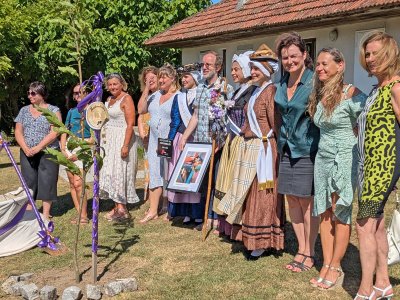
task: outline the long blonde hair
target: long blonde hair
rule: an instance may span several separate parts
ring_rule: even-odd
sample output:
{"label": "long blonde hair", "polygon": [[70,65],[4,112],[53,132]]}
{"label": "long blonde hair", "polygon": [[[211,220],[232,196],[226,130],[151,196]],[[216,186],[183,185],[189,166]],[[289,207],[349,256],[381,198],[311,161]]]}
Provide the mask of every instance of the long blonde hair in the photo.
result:
{"label": "long blonde hair", "polygon": [[[338,71],[333,77],[329,79],[324,83],[320,81],[316,72],[314,73],[313,84],[314,88],[310,96],[308,111],[312,119],[316,111],[317,104],[322,100],[324,100],[324,104],[325,114],[328,118],[331,116],[333,111],[342,100],[342,93],[344,82],[344,68]],[[345,61],[343,55],[338,49],[329,47],[330,48],[324,48],[319,51],[317,57],[322,53],[329,53],[332,57],[334,61],[338,64]]]}

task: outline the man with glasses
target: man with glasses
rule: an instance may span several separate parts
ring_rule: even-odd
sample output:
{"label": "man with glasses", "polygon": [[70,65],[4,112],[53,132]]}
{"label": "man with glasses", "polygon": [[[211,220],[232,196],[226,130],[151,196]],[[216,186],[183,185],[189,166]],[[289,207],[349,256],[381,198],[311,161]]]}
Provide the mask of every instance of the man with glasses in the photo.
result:
{"label": "man with glasses", "polygon": [[[183,150],[187,140],[194,131],[194,142],[211,143],[212,141],[212,136],[209,119],[209,107],[211,96],[211,92],[219,86],[221,90],[221,94],[225,97],[225,100],[231,99],[234,91],[233,87],[226,83],[226,79],[219,76],[219,73],[222,68],[222,58],[216,51],[209,51],[204,54],[202,61],[202,77],[203,81],[198,85],[196,92],[196,98],[193,103],[194,112],[184,133],[180,145],[181,150]],[[200,188],[201,196],[201,203],[205,203],[208,179],[207,180],[208,171],[207,171]],[[218,170],[219,161],[221,154],[222,147],[220,144],[218,150],[215,154],[214,159],[214,180]],[[217,227],[217,215],[210,209],[209,212],[209,218],[215,220],[212,226]],[[201,230],[201,224],[197,227],[197,229]],[[215,179],[212,186],[212,192],[213,192]],[[211,199],[214,199],[213,195],[211,195]],[[212,207],[212,203],[210,203],[210,208]]]}

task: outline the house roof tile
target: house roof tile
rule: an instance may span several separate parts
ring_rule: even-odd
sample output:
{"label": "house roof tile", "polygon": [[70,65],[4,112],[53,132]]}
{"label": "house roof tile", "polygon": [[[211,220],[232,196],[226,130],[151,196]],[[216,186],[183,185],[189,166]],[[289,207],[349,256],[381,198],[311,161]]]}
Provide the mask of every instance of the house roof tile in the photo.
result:
{"label": "house roof tile", "polygon": [[238,0],[223,0],[219,3],[215,4],[196,14],[183,20],[146,41],[144,45],[153,46],[170,46],[179,47],[202,43],[210,43],[217,38],[227,40],[244,37],[250,33],[261,33],[286,30],[292,30],[307,24],[321,25],[340,20],[345,16],[350,21],[357,17],[364,18],[378,16],[382,16],[390,10],[394,16],[400,9],[400,0],[268,0],[248,0],[241,9],[236,9]]}

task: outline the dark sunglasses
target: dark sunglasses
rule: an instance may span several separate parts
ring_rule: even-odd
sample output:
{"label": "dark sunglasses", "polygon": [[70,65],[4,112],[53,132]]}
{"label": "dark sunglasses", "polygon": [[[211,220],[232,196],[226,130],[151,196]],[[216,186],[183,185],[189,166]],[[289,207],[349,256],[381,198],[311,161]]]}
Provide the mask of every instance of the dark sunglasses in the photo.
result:
{"label": "dark sunglasses", "polygon": [[32,91],[28,91],[27,94],[29,96],[35,96],[39,93]]}

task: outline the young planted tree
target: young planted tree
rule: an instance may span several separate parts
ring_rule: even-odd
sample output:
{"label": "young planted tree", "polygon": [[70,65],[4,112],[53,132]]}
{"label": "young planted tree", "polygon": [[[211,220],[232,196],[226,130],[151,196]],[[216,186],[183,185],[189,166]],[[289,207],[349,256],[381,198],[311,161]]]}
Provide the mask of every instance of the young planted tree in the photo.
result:
{"label": "young planted tree", "polygon": [[[38,55],[53,57],[59,60],[58,70],[71,76],[79,78],[80,85],[83,81],[82,66],[84,58],[88,51],[90,44],[93,25],[99,13],[90,4],[91,1],[81,0],[70,1],[70,0],[59,2],[50,9],[48,14],[39,22],[39,35],[37,39],[40,44]],[[65,130],[60,124],[54,125],[60,133],[69,135],[67,147],[71,151],[78,146],[82,148],[78,151],[78,159],[83,160],[83,170],[76,174],[76,168],[71,170],[72,164],[66,164],[67,168],[72,173],[82,177],[83,185],[82,193],[80,196],[80,201],[76,227],[75,243],[73,249],[74,254],[75,276],[76,282],[80,282],[80,275],[78,263],[78,250],[77,252],[81,219],[81,212],[84,199],[87,191],[86,182],[86,176],[88,169],[88,164],[93,157],[92,153],[87,152],[92,149],[85,140],[83,132],[84,112],[82,112],[81,121],[82,137],[80,142],[77,141],[76,137],[69,132],[64,132]],[[68,159],[58,152],[52,153],[60,164],[65,164]]]}

